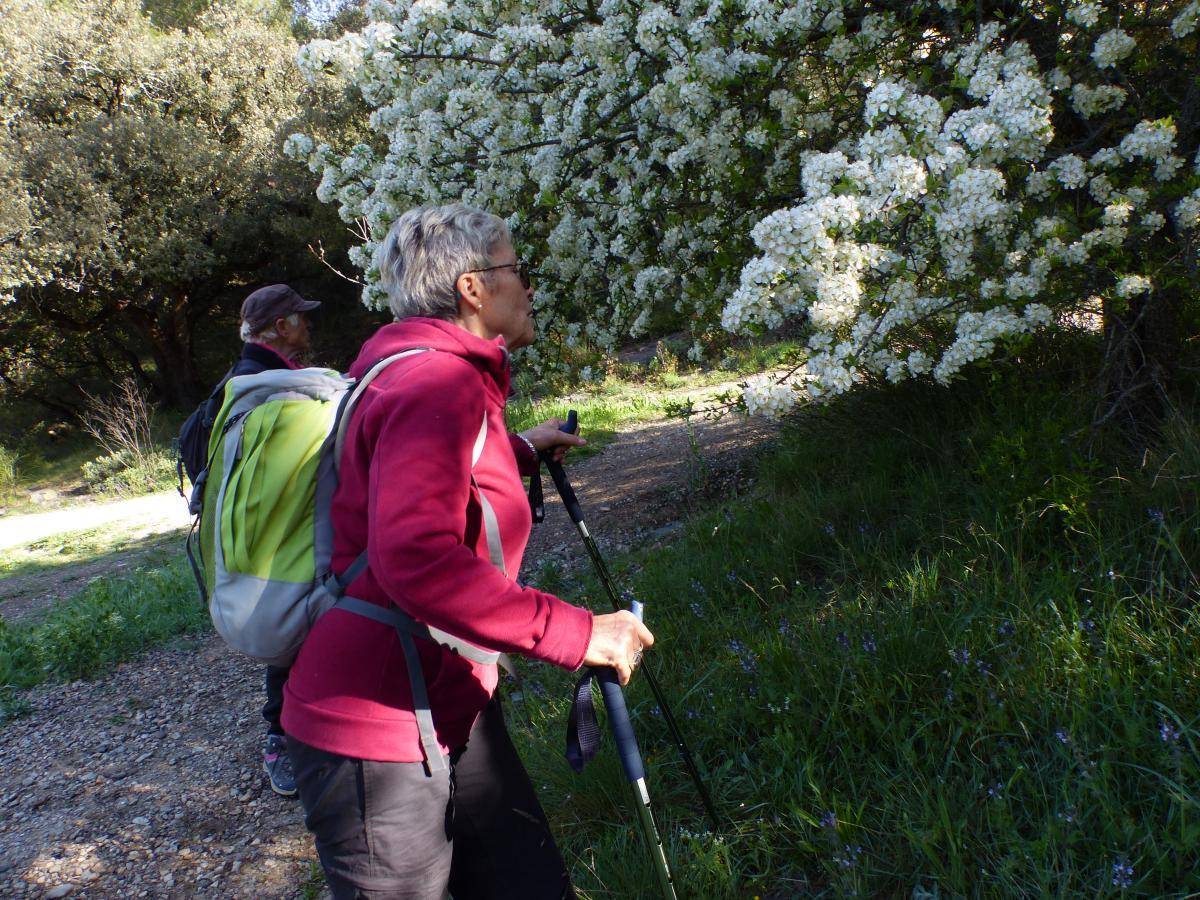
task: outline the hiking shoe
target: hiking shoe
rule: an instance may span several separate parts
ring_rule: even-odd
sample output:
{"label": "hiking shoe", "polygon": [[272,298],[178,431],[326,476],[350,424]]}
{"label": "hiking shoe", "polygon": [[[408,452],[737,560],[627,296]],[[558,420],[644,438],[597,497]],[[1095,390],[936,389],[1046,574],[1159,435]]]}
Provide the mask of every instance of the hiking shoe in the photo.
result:
{"label": "hiking shoe", "polygon": [[276,794],[290,798],[296,796],[297,790],[285,738],[281,735],[268,735],[264,746],[263,768],[268,776],[270,787]]}

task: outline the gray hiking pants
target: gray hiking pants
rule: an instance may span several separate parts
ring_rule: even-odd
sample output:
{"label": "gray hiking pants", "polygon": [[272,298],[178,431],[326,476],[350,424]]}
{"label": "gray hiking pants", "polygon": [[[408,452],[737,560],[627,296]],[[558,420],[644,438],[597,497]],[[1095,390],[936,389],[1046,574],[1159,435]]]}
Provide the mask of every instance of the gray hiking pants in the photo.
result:
{"label": "gray hiking pants", "polygon": [[509,738],[498,698],[493,698],[478,719],[464,748],[451,755],[449,770],[429,775],[424,764],[365,761],[323,751],[289,737],[289,751],[308,828],[313,833],[326,880],[336,900],[363,898],[398,900],[443,900],[449,892],[457,900],[558,900],[575,897],[568,875],[531,782]]}

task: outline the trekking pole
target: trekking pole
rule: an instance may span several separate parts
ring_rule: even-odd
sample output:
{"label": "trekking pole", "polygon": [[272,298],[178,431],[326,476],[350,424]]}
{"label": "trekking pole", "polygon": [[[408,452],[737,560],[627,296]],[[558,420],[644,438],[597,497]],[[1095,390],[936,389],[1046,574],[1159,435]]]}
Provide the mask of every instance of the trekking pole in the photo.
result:
{"label": "trekking pole", "polygon": [[[582,538],[586,550],[615,611],[623,609],[619,594],[596,544],[585,524],[581,506],[561,464],[553,459],[547,451],[539,454],[549,473],[568,513]],[[721,831],[720,818],[672,712],[649,666],[643,661],[642,670],[685,765],[701,799],[714,831]],[[566,424],[559,427],[564,433],[575,434],[578,428],[578,416],[576,410],[569,410]]]}
{"label": "trekking pole", "polygon": [[[608,721],[615,740],[625,776],[633,787],[636,805],[646,840],[665,900],[676,900],[676,893],[663,846],[653,815],[645,779],[645,767],[639,751],[622,690],[615,669],[597,666],[593,671],[599,683],[607,712]],[[634,601],[632,611],[641,620],[641,604]]]}

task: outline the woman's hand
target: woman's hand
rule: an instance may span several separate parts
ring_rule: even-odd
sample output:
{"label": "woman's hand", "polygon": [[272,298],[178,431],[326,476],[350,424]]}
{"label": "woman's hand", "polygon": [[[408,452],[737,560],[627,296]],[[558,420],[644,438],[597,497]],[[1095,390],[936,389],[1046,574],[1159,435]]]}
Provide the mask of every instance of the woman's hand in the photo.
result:
{"label": "woman's hand", "polygon": [[577,435],[564,432],[558,429],[565,421],[552,418],[524,432],[520,433],[522,437],[529,441],[537,451],[550,451],[551,458],[556,462],[561,462],[569,448],[586,445],[587,441]]}
{"label": "woman's hand", "polygon": [[594,616],[592,634],[584,659],[584,665],[616,668],[621,685],[627,684],[641,658],[642,649],[653,645],[654,639],[652,634],[638,618],[628,611],[621,611],[614,613]]}

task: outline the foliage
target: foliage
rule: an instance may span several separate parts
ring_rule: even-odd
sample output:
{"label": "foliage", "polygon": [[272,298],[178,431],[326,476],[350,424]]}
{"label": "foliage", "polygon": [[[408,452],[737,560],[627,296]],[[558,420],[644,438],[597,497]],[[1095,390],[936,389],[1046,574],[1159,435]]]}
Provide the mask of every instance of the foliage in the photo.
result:
{"label": "foliage", "polygon": [[208,622],[207,611],[197,598],[193,578],[185,560],[179,559],[163,568],[141,570],[130,576],[98,579],[73,598],[55,606],[44,619],[30,626],[13,625],[0,621],[0,692],[18,690],[49,681],[89,678],[149,647],[176,635],[199,630]]}
{"label": "foliage", "polygon": [[80,473],[83,481],[92,491],[125,495],[148,493],[168,488],[177,485],[177,469],[173,452],[151,446],[142,455],[135,455],[127,451],[118,451],[101,456],[83,464]]}
{"label": "foliage", "polygon": [[306,45],[300,63],[311,79],[338,75],[356,86],[371,107],[375,139],[342,151],[294,134],[286,148],[323,175],[318,195],[371,234],[353,256],[368,275],[364,301],[379,305],[372,250],[398,212],[415,202],[463,199],[507,214],[523,254],[539,261],[539,323],[564,345],[586,342],[609,350],[671,304],[692,326],[695,356],[724,328],[751,333],[795,319],[805,335],[805,358],[789,378],[757,381],[746,396],[749,408],[776,416],[801,401],[826,400],[859,384],[916,377],[944,381],[1022,332],[1099,316],[1109,340],[1104,383],[1113,400],[1147,402],[1170,381],[1178,348],[1178,316],[1195,306],[1196,224],[1200,217],[1200,85],[1193,76],[1200,10],[1195,0],[1102,5],[1094,2],[1004,3],[740,0],[721,4],[612,0],[584,6],[570,2],[379,2],[367,4],[371,23],[357,34]]}
{"label": "foliage", "polygon": [[84,464],[81,471],[84,482],[94,489],[103,492],[128,493],[142,493],[168,486],[178,477],[174,454],[154,445],[153,436],[153,419],[152,410],[146,396],[132,377],[127,376],[118,380],[112,393],[104,398],[85,393],[86,405],[82,418],[85,430],[105,452],[102,456]]}
{"label": "foliage", "polygon": [[4,445],[0,445],[0,497],[14,488],[18,482],[18,466],[19,456],[14,450]]}
{"label": "foliage", "polygon": [[280,157],[281,130],[302,115],[301,88],[291,74],[296,46],[279,3],[238,0],[142,4],[134,0],[52,3],[47,0],[19,0],[7,5],[0,37],[0,184],[6,199],[0,218],[0,378],[8,394],[31,397],[69,416],[80,403],[79,388],[131,372],[161,400],[183,409],[203,393],[194,347],[195,330],[207,317],[234,304],[255,281],[305,275],[316,268],[306,249],[315,215],[306,173]]}
{"label": "foliage", "polygon": [[107,397],[88,396],[88,402],[83,418],[84,428],[110,456],[124,454],[140,463],[152,449],[152,412],[146,397],[132,377],[125,377],[118,382],[112,394]]}
{"label": "foliage", "polygon": [[[1193,858],[1200,779],[1200,676],[1195,559],[1200,558],[1200,511],[1193,479],[1200,466],[1196,410],[1177,413],[1157,446],[1129,455],[1122,444],[1088,446],[1089,399],[1069,389],[1097,361],[1091,352],[1055,368],[1023,361],[971,377],[952,395],[920,383],[889,387],[797,420],[762,467],[758,496],[690,523],[680,543],[610,563],[646,606],[658,642],[650,658],[729,823],[712,833],[647,690],[636,680],[628,694],[649,766],[649,784],[682,897],[798,896],[1115,895],[1125,888],[1153,897],[1200,889]],[[527,675],[531,726],[513,726],[585,897],[641,896],[654,881],[610,742],[584,776],[574,776],[561,759],[560,730],[568,709],[569,677],[544,668]],[[582,569],[536,580],[601,609],[608,603]]]}

